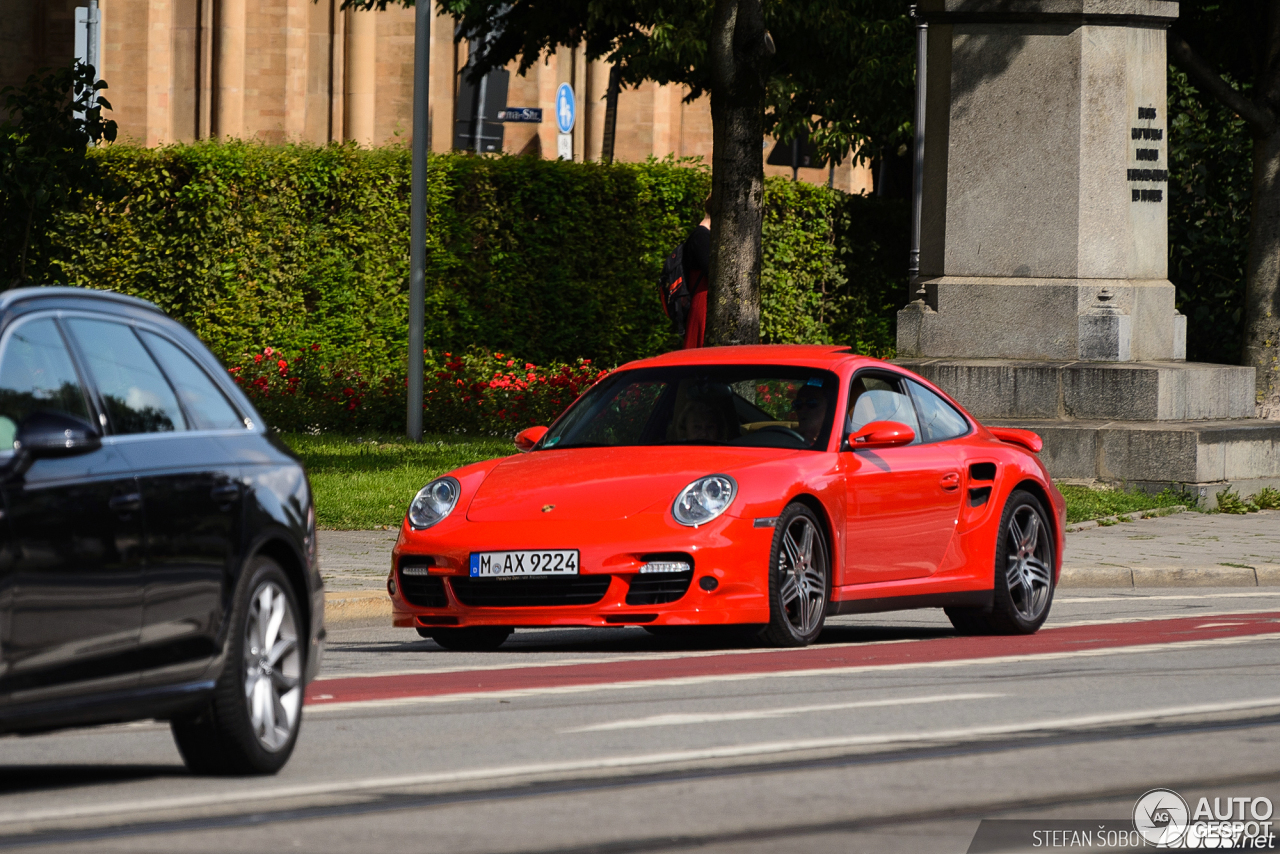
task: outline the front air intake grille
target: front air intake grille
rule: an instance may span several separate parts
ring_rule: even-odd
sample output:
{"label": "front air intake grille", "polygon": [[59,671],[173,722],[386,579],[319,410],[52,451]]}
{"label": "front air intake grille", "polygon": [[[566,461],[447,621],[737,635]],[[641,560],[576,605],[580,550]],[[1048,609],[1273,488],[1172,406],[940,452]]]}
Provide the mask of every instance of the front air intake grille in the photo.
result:
{"label": "front air intake grille", "polygon": [[630,582],[630,586],[625,600],[627,605],[652,605],[669,603],[679,600],[687,592],[693,576],[693,570],[683,572],[633,576]]}
{"label": "front air intake grille", "polygon": [[421,607],[438,608],[448,607],[448,602],[442,578],[438,576],[432,576],[406,573],[407,566],[402,564],[400,574],[400,588],[405,598],[410,604]]}
{"label": "front air intake grille", "polygon": [[613,577],[609,575],[588,575],[582,576],[527,578],[451,578],[450,583],[459,602],[469,607],[525,607],[591,605],[602,601]]}

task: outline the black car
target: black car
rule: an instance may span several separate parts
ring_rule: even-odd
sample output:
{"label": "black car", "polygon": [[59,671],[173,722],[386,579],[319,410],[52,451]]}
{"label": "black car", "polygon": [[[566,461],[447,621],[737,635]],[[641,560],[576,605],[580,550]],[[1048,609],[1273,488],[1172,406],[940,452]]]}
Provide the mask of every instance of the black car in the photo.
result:
{"label": "black car", "polygon": [[186,765],[198,773],[273,773],[285,764],[298,737],[304,689],[317,672],[323,640],[323,589],[317,566],[313,501],[307,477],[293,454],[267,432],[261,418],[215,358],[196,337],[149,302],[113,293],[53,287],[20,289],[0,295],[0,727],[1,734],[142,719],[168,720]]}

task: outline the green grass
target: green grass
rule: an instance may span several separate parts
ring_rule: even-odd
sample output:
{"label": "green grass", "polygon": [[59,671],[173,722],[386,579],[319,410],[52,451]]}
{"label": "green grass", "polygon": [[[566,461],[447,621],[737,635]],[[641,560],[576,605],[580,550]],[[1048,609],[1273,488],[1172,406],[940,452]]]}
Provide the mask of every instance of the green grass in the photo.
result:
{"label": "green grass", "polygon": [[[428,435],[420,445],[398,436],[352,436],[285,434],[281,437],[301,458],[308,471],[315,494],[319,527],[331,529],[364,530],[399,526],[409,502],[421,487],[444,472],[478,461],[516,453],[513,444],[505,438]],[[1170,492],[1153,495],[1143,493],[1093,489],[1079,486],[1059,486],[1067,501],[1067,518],[1070,523],[1188,503],[1186,496]]]}
{"label": "green grass", "polygon": [[1187,496],[1167,490],[1155,495],[1136,491],[1128,492],[1058,484],[1066,500],[1068,524],[1092,519],[1134,513],[1158,508],[1192,503]]}
{"label": "green grass", "polygon": [[467,437],[452,435],[428,435],[421,444],[411,443],[402,436],[372,436],[358,437],[326,435],[283,434],[281,439],[300,456],[309,476],[315,495],[318,527],[331,529],[362,530],[399,527],[409,502],[421,487],[444,472],[481,460],[513,454],[517,451],[510,440],[496,437]]}

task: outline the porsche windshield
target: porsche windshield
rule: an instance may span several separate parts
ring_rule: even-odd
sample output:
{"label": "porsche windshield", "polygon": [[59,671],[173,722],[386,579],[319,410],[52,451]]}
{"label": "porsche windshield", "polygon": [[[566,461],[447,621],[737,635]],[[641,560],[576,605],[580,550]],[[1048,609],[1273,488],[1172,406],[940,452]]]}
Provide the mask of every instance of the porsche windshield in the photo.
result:
{"label": "porsche windshield", "polygon": [[825,370],[785,366],[699,365],[650,368],[615,373],[590,390],[556,423],[539,444],[539,449],[582,447],[680,445],[724,445],[808,449],[826,449],[837,396],[838,377]]}

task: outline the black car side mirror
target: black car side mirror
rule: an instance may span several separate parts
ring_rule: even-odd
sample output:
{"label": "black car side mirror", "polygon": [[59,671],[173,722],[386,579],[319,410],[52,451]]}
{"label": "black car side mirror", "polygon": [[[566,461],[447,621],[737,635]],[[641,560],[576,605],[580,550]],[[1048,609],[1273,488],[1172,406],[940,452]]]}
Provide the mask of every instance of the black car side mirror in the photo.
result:
{"label": "black car side mirror", "polygon": [[38,411],[28,416],[19,426],[14,443],[14,455],[2,472],[5,479],[21,477],[37,459],[73,456],[91,452],[101,447],[101,437],[90,423],[82,419],[65,413],[49,411]]}

